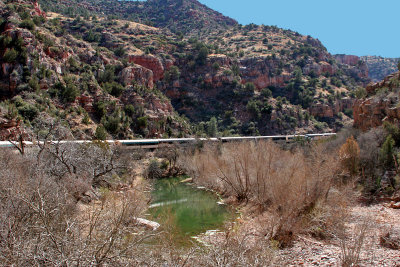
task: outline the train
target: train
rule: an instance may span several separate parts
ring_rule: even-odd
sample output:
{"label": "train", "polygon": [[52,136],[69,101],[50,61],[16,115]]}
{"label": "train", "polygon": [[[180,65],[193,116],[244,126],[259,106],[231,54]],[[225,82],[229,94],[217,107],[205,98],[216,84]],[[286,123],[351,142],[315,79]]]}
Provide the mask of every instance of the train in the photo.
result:
{"label": "train", "polygon": [[[222,142],[222,143],[238,141],[252,141],[263,140],[284,141],[288,141],[299,138],[310,139],[326,137],[331,137],[336,135],[336,133],[321,133],[323,134],[286,135],[264,136],[231,137],[200,138],[180,138],[158,139],[147,139],[125,140],[105,140],[104,142],[111,144],[118,144],[124,146],[153,147],[153,146],[177,144],[187,144],[199,142]],[[80,144],[89,143],[93,140],[62,140],[60,141],[49,141],[50,143],[59,144],[69,143],[74,144]],[[0,148],[7,148],[13,147],[19,143],[15,141],[0,141]],[[25,146],[29,147],[37,144],[37,142],[27,141],[23,141]]]}

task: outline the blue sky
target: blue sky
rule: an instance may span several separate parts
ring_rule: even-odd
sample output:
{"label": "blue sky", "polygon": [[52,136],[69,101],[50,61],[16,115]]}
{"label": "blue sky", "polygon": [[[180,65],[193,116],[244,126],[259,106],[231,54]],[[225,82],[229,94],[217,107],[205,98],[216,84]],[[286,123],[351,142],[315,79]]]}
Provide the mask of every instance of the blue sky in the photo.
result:
{"label": "blue sky", "polygon": [[202,3],[236,20],[243,25],[251,23],[270,25],[275,25],[282,28],[293,30],[305,35],[309,35],[320,40],[332,54],[349,54],[361,56],[366,55],[376,55],[386,57],[400,57],[400,0],[198,0]]}

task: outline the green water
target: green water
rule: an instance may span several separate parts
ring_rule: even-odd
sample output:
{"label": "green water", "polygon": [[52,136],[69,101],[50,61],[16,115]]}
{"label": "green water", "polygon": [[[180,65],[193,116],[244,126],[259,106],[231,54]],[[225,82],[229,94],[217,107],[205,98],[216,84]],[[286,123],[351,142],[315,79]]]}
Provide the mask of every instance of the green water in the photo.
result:
{"label": "green water", "polygon": [[150,209],[152,218],[157,221],[162,225],[174,228],[178,235],[187,237],[197,235],[208,230],[213,230],[221,228],[224,224],[224,222],[234,217],[232,211],[224,205],[216,204],[219,200],[213,193],[198,189],[193,186],[181,182],[184,178],[169,178],[156,181],[152,195],[153,198],[152,205],[157,206]]}

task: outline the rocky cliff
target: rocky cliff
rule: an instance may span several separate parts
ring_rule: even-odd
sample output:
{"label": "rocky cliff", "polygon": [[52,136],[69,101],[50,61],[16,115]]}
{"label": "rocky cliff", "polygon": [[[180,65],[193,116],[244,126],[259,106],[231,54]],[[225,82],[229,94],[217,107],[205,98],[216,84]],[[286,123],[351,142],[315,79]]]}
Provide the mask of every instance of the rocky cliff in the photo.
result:
{"label": "rocky cliff", "polygon": [[[284,30],[273,26],[239,25],[193,0],[133,2],[115,1],[67,1],[50,0],[41,2],[47,8],[44,13],[38,4],[27,1],[10,1],[6,4],[2,3],[3,21],[0,30],[1,75],[0,79],[2,103],[3,108],[16,119],[20,119],[22,127],[35,128],[36,120],[44,116],[64,120],[75,138],[92,138],[96,133],[96,129],[104,127],[109,137],[122,138],[195,135],[280,134],[298,132],[319,132],[339,129],[352,113],[348,111],[353,99],[355,90],[368,82],[366,67],[356,56],[331,56],[319,40],[288,30]],[[168,14],[170,23],[165,24],[155,21],[161,28],[137,23],[140,9],[146,14],[156,3],[160,3],[157,13]],[[174,34],[172,25],[180,25],[188,21],[196,24],[189,27],[201,29],[202,34],[184,36],[178,31]],[[191,13],[182,18],[175,14],[176,9]],[[221,28],[213,28],[213,24],[221,22],[225,25]],[[131,20],[116,19],[121,14]],[[61,14],[50,11],[59,10]],[[200,21],[209,21],[206,25]],[[217,133],[210,130],[217,128]]]}
{"label": "rocky cliff", "polygon": [[385,77],[398,71],[398,64],[400,59],[398,58],[386,58],[375,56],[363,56],[365,57],[361,57],[361,60],[365,62],[367,64],[369,71],[369,76],[374,82],[378,82],[384,79]]}
{"label": "rocky cliff", "polygon": [[[18,134],[36,125],[39,118],[63,119],[71,132],[77,139],[93,139],[97,127],[104,127],[110,136],[122,138],[131,138],[135,136],[150,137],[159,137],[165,135],[182,135],[189,131],[187,122],[178,118],[168,99],[154,89],[154,83],[162,79],[164,71],[170,66],[167,60],[161,61],[158,57],[146,55],[137,55],[135,49],[129,49],[130,55],[124,63],[116,51],[124,42],[118,35],[106,30],[96,34],[104,45],[102,52],[97,45],[77,37],[72,29],[78,23],[53,13],[45,14],[36,2],[10,1],[6,6],[3,2],[1,10],[3,21],[0,28],[0,95],[3,100],[0,104],[2,111],[0,118],[0,139],[16,139]],[[157,33],[154,29],[143,25],[140,29],[141,34]],[[127,52],[123,50],[124,58]]]}
{"label": "rocky cliff", "polygon": [[386,121],[393,123],[398,123],[400,120],[399,92],[400,92],[400,73],[396,73],[386,77],[385,79],[377,83],[372,83],[366,87],[367,96],[356,101],[353,108],[354,120],[354,126],[365,131],[371,128],[380,126]]}

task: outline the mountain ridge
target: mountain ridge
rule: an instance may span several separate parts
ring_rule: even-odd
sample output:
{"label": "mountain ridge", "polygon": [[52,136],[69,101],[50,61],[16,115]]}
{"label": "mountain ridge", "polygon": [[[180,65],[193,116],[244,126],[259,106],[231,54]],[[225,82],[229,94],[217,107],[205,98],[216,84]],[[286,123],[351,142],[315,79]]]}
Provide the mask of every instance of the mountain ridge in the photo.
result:
{"label": "mountain ridge", "polygon": [[[98,136],[98,130],[114,138],[126,138],[184,136],[247,135],[267,134],[304,133],[322,131],[335,131],[351,122],[351,109],[357,89],[369,82],[364,63],[335,59],[317,39],[273,26],[251,24],[243,26],[238,24],[220,29],[203,28],[203,34],[185,34],[117,18],[111,14],[96,12],[99,3],[111,5],[116,2],[98,0],[93,2],[44,0],[45,14],[30,1],[11,1],[2,8],[11,15],[4,16],[1,33],[1,78],[3,99],[1,116],[7,120],[19,120],[26,129],[35,131],[35,120],[44,115],[48,118],[64,120],[74,138],[92,138]],[[61,13],[51,12],[51,8],[59,8]],[[187,6],[192,2],[185,1],[182,5]],[[65,5],[76,3],[72,8]]]}

